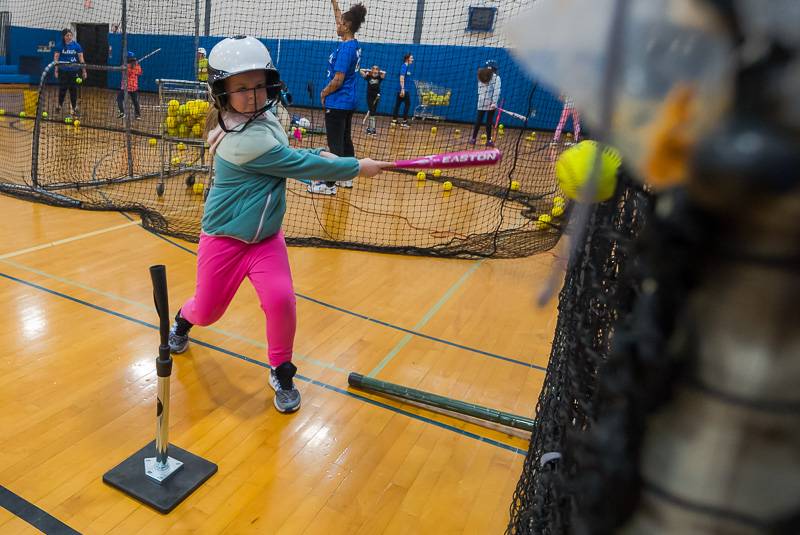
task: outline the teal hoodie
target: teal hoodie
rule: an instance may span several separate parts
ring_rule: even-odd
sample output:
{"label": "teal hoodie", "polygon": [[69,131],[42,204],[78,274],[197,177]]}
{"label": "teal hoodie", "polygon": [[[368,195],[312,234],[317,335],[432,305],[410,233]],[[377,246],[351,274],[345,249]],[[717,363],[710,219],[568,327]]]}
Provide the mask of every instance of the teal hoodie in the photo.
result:
{"label": "teal hoodie", "polygon": [[358,159],[348,157],[331,159],[320,156],[321,149],[291,149],[288,144],[288,138],[274,115],[268,112],[241,131],[226,133],[218,145],[214,157],[215,179],[206,201],[201,225],[203,232],[210,235],[232,237],[248,243],[257,243],[277,233],[280,229],[286,209],[286,178],[338,181],[353,179],[359,172]]}

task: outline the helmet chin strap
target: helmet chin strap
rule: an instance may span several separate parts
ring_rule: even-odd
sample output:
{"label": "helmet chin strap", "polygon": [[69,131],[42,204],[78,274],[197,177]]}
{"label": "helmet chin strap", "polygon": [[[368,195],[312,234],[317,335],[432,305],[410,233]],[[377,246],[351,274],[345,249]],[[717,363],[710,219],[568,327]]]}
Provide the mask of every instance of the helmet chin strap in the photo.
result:
{"label": "helmet chin strap", "polygon": [[[277,105],[277,99],[269,99],[262,108],[253,112],[245,123],[240,128],[236,127],[230,129],[225,125],[222,111],[218,115],[218,122],[223,131],[227,133],[243,131],[250,124],[260,116]],[[240,114],[241,115],[247,115],[245,114]],[[234,128],[239,128],[235,130]]]}

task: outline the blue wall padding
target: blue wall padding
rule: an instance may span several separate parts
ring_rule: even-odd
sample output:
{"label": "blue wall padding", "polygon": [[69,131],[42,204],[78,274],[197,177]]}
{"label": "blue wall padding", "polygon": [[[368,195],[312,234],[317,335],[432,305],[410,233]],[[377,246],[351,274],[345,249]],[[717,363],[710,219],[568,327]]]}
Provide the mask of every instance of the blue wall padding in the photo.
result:
{"label": "blue wall padding", "polygon": [[[368,68],[377,63],[387,73],[378,110],[380,114],[390,114],[399,88],[399,68],[405,53],[410,52],[417,58],[413,68],[413,77],[453,91],[448,107],[435,107],[430,110],[450,121],[471,122],[475,119],[477,96],[477,70],[488,58],[497,61],[502,82],[501,99],[507,109],[524,115],[529,109],[537,111],[527,126],[538,129],[554,129],[562,107],[557,98],[526,75],[506,49],[475,46],[421,45],[362,42],[362,67]],[[313,83],[313,107],[319,107],[319,93],[324,86],[328,57],[337,44],[333,41],[311,40],[263,39],[293,96],[295,105],[306,107],[312,106],[307,89],[309,80]],[[129,34],[128,47],[140,57],[159,47],[163,50],[142,63],[143,73],[140,79],[140,91],[157,91],[156,78],[189,80],[194,78],[194,38],[190,36]],[[17,65],[20,56],[41,56],[43,67],[51,61],[53,52],[37,52],[37,47],[52,41],[60,43],[60,31],[11,26],[8,63]],[[109,64],[120,64],[121,34],[108,34],[111,53]],[[358,111],[366,112],[366,83],[358,79]],[[223,37],[200,37],[200,45],[209,51]],[[120,87],[120,73],[109,73],[108,86],[114,89]],[[503,115],[502,122],[509,126],[522,126],[521,121]],[[418,104],[416,91],[412,89],[412,108]]]}

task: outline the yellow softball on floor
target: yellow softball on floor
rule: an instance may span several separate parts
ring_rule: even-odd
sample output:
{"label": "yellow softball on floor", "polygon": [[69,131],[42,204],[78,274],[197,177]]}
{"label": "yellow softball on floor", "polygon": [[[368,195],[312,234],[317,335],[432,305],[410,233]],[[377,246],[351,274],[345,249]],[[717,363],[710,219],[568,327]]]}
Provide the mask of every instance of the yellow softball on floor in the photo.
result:
{"label": "yellow softball on floor", "polygon": [[592,202],[600,202],[609,199],[615,191],[617,182],[617,174],[622,160],[618,151],[612,147],[604,146],[599,160],[600,168],[597,182],[593,191],[587,191],[588,183],[593,174],[593,170],[599,145],[593,141],[582,141],[563,152],[556,161],[555,171],[560,186],[565,195],[571,199]]}
{"label": "yellow softball on floor", "polygon": [[442,187],[444,191],[448,191],[452,190],[453,186],[451,182],[449,181],[445,181],[442,185]]}
{"label": "yellow softball on floor", "polygon": [[436,177],[440,177],[442,173],[441,169],[435,169],[433,172],[433,176]]}
{"label": "yellow softball on floor", "polygon": [[553,217],[559,217],[563,215],[564,213],[564,206],[559,205],[555,205],[551,210],[551,213]]}
{"label": "yellow softball on floor", "polygon": [[181,163],[181,159],[178,157],[173,157],[171,160],[171,164],[174,166],[177,166]]}
{"label": "yellow softball on floor", "polygon": [[514,191],[519,191],[520,189],[520,183],[517,181],[512,181],[510,187],[511,190]]}
{"label": "yellow softball on floor", "polygon": [[416,175],[417,180],[421,181],[426,179],[426,173],[422,171],[418,171]]}
{"label": "yellow softball on floor", "polygon": [[73,121],[73,125],[76,129],[77,128],[81,125],[80,120],[77,120],[77,119]]}
{"label": "yellow softball on floor", "polygon": [[552,218],[550,214],[543,214],[538,217],[537,221],[534,222],[533,226],[535,230],[543,230],[549,228]]}
{"label": "yellow softball on floor", "polygon": [[151,146],[155,146],[157,143],[157,139],[155,138],[151,138],[148,140],[148,144]]}
{"label": "yellow softball on floor", "polygon": [[194,193],[197,194],[201,194],[204,190],[204,183],[200,182],[195,182],[192,187]]}

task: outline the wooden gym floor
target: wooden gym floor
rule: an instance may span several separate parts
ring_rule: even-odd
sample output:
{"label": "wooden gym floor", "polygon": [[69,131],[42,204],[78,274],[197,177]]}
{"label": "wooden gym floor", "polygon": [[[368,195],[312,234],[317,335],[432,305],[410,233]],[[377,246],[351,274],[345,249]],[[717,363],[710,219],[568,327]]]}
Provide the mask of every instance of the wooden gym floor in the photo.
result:
{"label": "wooden gym floor", "polygon": [[[0,506],[20,498],[41,509],[43,516],[83,533],[364,533],[502,533],[529,439],[522,433],[467,421],[347,388],[347,374],[352,371],[532,418],[543,379],[556,319],[555,303],[540,310],[533,304],[554,262],[552,252],[521,259],[473,261],[402,256],[329,249],[289,248],[298,302],[298,327],[295,349],[303,407],[294,416],[276,413],[266,381],[264,318],[252,287],[245,283],[224,317],[211,328],[195,328],[189,352],[176,357],[172,380],[170,441],[219,465],[219,471],[170,514],[163,516],[102,483],[102,475],[155,437],[157,325],[148,271],[150,264],[166,264],[172,313],[194,290],[196,245],[146,232],[130,214],[62,209],[0,196],[0,309],[5,319],[0,330]],[[30,147],[6,139],[24,139],[9,123],[3,130],[5,176],[25,178],[30,170]],[[24,519],[0,507],[0,533],[38,533]],[[401,204],[405,188],[392,189]],[[367,195],[377,184],[351,195]]]}
{"label": "wooden gym floor", "polygon": [[[253,289],[245,283],[225,316],[212,328],[195,328],[190,350],[177,358],[172,380],[171,441],[218,464],[220,471],[169,515],[161,515],[102,483],[102,474],[154,438],[155,362],[158,338],[147,267],[157,263],[167,264],[172,310],[193,291],[195,267],[194,244],[159,238],[120,214],[61,209],[0,196],[0,301],[4,318],[0,362],[0,485],[81,533],[501,533],[528,444],[525,438],[348,389],[346,375],[349,370],[531,417],[543,379],[555,320],[554,304],[538,310],[532,302],[554,259],[549,252],[520,260],[467,261],[410,257],[325,249],[289,248],[298,300],[299,325],[295,349],[304,407],[293,416],[276,413],[266,384],[264,320]],[[0,508],[0,533],[37,532],[15,515]]]}

